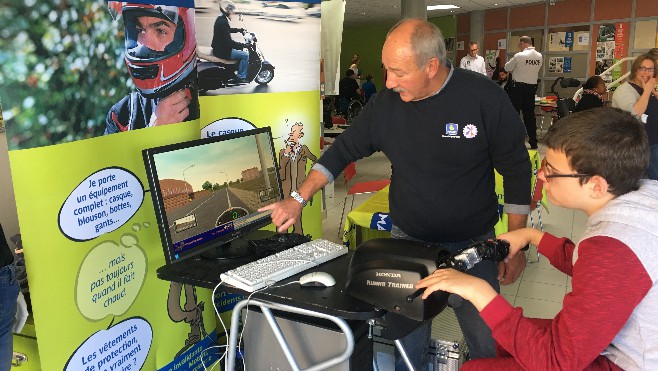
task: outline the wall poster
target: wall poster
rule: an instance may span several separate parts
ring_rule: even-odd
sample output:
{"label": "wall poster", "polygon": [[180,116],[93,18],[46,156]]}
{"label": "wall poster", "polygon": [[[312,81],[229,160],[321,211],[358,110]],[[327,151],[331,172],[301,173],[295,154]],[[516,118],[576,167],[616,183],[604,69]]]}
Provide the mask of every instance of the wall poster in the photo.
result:
{"label": "wall poster", "polygon": [[548,72],[555,73],[563,73],[564,71],[564,57],[549,57],[549,59]]}
{"label": "wall poster", "polygon": [[612,75],[610,72],[604,73],[614,62],[615,44],[615,24],[601,24],[599,28],[597,39],[596,54],[596,61],[595,74],[600,75],[606,83],[613,82]]}
{"label": "wall poster", "polygon": [[[215,346],[224,329],[216,324],[215,301],[226,311],[236,299],[208,289],[161,280],[155,272],[165,261],[142,154],[143,149],[270,125],[279,162],[286,160],[307,171],[320,153],[319,65],[320,45],[319,0],[267,7],[265,1],[235,2],[243,13],[228,19],[229,28],[241,30],[230,35],[260,68],[248,70],[245,79],[236,74],[238,66],[222,66],[200,58],[195,46],[210,47],[220,12],[217,2],[204,1],[203,9],[192,0],[137,0],[131,3],[94,0],[66,2],[40,2],[34,7],[0,5],[0,18],[5,32],[0,40],[3,62],[0,66],[0,92],[19,222],[31,296],[32,309],[41,369],[73,371],[200,370],[216,361],[221,353]],[[295,231],[318,238],[322,235],[320,202],[309,202]],[[295,177],[287,177],[288,187],[295,187],[305,174],[295,170]]]}

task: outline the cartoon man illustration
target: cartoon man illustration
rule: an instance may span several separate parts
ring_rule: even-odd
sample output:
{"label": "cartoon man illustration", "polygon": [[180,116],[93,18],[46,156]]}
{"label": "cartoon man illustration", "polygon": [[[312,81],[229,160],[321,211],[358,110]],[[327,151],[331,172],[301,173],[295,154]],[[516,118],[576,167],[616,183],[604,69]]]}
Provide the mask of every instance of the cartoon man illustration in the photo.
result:
{"label": "cartoon man illustration", "polygon": [[[184,322],[190,325],[190,331],[183,347],[174,357],[178,357],[181,355],[194,344],[198,342],[202,339],[207,336],[203,320],[204,301],[197,303],[197,299],[195,287],[187,284],[171,282],[167,302],[167,308],[170,319],[174,322]],[[180,303],[183,290],[185,294],[185,303],[182,309]]]}
{"label": "cartoon man illustration", "polygon": [[[279,154],[280,174],[284,195],[288,195],[292,192],[297,190],[297,188],[306,178],[307,173],[306,170],[308,160],[315,162],[317,158],[306,145],[300,143],[300,139],[304,136],[303,130],[304,126],[302,122],[297,122],[291,126],[292,127],[285,142],[285,148],[280,150]],[[302,217],[300,217],[293,226],[293,233],[303,234]]]}

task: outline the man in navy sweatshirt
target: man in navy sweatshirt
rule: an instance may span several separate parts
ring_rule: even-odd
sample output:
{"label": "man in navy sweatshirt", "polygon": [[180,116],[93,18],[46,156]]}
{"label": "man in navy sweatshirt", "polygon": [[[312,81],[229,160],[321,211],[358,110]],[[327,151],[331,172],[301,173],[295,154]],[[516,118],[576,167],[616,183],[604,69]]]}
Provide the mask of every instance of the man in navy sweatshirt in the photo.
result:
{"label": "man in navy sweatshirt", "polygon": [[[447,61],[444,41],[439,29],[431,23],[414,19],[401,21],[390,30],[382,50],[382,60],[387,72],[386,89],[373,96],[353,122],[316,163],[303,184],[288,198],[260,210],[272,210],[272,221],[283,232],[299,218],[302,205],[325,185],[334,180],[349,163],[382,150],[390,160],[393,168],[389,196],[390,214],[393,224],[392,237],[425,241],[457,251],[475,241],[494,237],[493,227],[498,220],[498,203],[494,187],[494,168],[504,177],[505,211],[509,216],[509,230],[525,227],[530,201],[531,164],[524,144],[525,129],[504,91],[487,77],[455,68]],[[473,358],[493,357],[496,352],[491,332],[470,302],[465,301],[453,306]],[[499,292],[499,283],[510,284],[518,278],[525,266],[525,255],[521,253],[505,263],[482,262],[468,272],[482,278]],[[429,321],[401,340],[416,370],[427,369],[431,325]],[[396,370],[408,369],[400,357],[396,357]]]}

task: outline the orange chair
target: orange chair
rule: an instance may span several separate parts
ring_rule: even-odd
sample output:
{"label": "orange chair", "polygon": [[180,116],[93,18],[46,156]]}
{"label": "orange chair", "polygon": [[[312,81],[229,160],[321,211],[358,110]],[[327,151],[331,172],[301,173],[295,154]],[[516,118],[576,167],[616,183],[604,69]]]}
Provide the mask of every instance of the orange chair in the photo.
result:
{"label": "orange chair", "polygon": [[[390,179],[381,179],[372,181],[354,183],[348,190],[345,197],[343,205],[343,209],[340,220],[338,231],[338,236],[341,237],[341,229],[345,212],[346,203],[348,196],[352,195],[352,201],[350,211],[352,210],[354,202],[354,198],[356,195],[372,193],[378,192],[390,184]],[[356,166],[355,162],[351,162],[344,170],[346,190],[351,179],[356,175]]]}

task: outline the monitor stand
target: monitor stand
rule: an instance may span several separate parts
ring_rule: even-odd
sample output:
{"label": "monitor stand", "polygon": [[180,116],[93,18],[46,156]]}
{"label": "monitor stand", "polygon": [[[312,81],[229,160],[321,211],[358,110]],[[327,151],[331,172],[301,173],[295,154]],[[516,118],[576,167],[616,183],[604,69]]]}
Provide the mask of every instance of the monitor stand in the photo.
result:
{"label": "monitor stand", "polygon": [[276,233],[274,231],[257,230],[247,235],[238,238],[229,242],[210,249],[198,255],[203,259],[216,260],[247,259],[245,258],[255,257],[256,253],[253,247],[249,242],[251,240],[264,239],[272,236]]}

